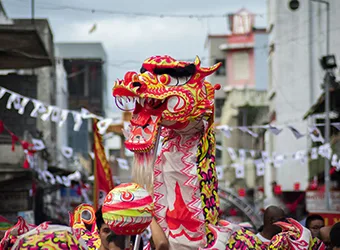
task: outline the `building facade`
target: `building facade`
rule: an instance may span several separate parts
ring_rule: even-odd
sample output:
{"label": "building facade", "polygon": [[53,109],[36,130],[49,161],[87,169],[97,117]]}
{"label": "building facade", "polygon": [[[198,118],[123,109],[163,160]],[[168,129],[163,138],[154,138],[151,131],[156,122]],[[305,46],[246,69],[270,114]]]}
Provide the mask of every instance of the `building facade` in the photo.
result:
{"label": "building facade", "polygon": [[[56,50],[59,58],[63,60],[64,67],[67,74],[68,96],[69,109],[79,111],[82,107],[97,115],[105,117],[105,99],[107,95],[107,55],[101,43],[56,43]],[[91,135],[92,129],[92,125],[91,120],[84,120],[78,132],[74,132],[73,129],[74,124],[72,122],[68,122],[68,145],[73,148],[75,153],[80,153],[88,158],[89,154],[92,150],[92,139]]]}
{"label": "building facade", "polygon": [[[268,10],[269,52],[268,64],[269,88],[268,96],[270,103],[270,121],[279,124],[293,125],[303,134],[308,133],[308,125],[316,121],[311,117],[307,120],[303,120],[304,115],[316,101],[322,91],[321,85],[324,73],[318,60],[326,54],[326,5],[312,1],[299,1],[300,5],[298,9],[293,11],[288,7],[289,0],[267,0]],[[297,191],[293,183],[299,183],[301,192],[306,190],[314,176],[318,176],[323,167],[323,162],[319,162],[320,170],[310,169],[308,161],[303,165],[299,162],[287,159],[281,168],[275,168],[271,165],[267,166],[265,178],[266,188],[266,195],[271,198],[272,194],[270,184],[274,181],[281,185],[283,192]],[[272,153],[293,153],[299,150],[309,150],[313,145],[308,135],[297,140],[289,130],[284,130],[277,136],[268,134],[266,142],[266,149]],[[336,0],[330,0],[330,53],[335,55],[339,63],[340,48],[338,44],[340,33],[337,14],[340,9],[340,2]],[[323,131],[324,127],[319,128]],[[323,178],[318,179],[322,182]]]}
{"label": "building facade", "polygon": [[[41,101],[46,105],[56,105],[56,99],[54,94],[56,90],[53,37],[48,21],[44,19],[9,19],[0,3],[0,30],[2,38],[0,45],[3,52],[0,59],[1,81],[0,86],[26,97],[32,98]],[[0,205],[0,214],[15,222],[17,215],[30,215],[30,222],[39,222],[44,219],[43,199],[51,186],[38,180],[34,170],[22,168],[26,158],[23,148],[17,142],[14,149],[11,135],[5,131],[1,134],[0,147],[0,191],[2,203]],[[49,120],[44,121],[30,115],[34,107],[32,103],[28,103],[23,113],[19,113],[16,107],[6,108],[9,99],[12,95],[7,93],[0,98],[0,106],[1,112],[0,119],[8,129],[12,131],[20,140],[31,142],[33,137],[43,140],[47,149],[37,155],[36,168],[40,169],[53,167],[57,166],[56,153],[56,124]],[[36,190],[43,190],[40,196],[35,196],[32,191],[33,183],[35,183]],[[17,51],[10,50],[14,43],[18,47]],[[46,165],[41,163],[46,161]]]}
{"label": "building facade", "polygon": [[[242,9],[237,12],[229,16],[229,33],[224,35],[209,35],[207,39],[206,47],[208,47],[210,64],[221,62],[222,66],[216,73],[210,76],[209,80],[214,83],[220,83],[223,89],[217,92],[215,98],[215,116],[217,125],[240,126],[249,126],[256,120],[254,114],[258,113],[262,118],[262,114],[266,109],[267,103],[265,99],[267,84],[267,66],[266,68],[268,35],[264,29],[255,28],[255,15],[245,9]],[[222,133],[217,138],[217,144],[222,145],[224,149],[222,152],[217,151],[217,163],[224,166],[230,165],[231,161],[226,149],[228,147],[250,149],[254,149],[255,145],[249,145],[244,141],[251,140],[252,137],[248,135],[240,140],[241,132],[235,130],[232,134],[231,138],[225,138]],[[234,185],[235,175],[232,173],[226,181],[227,186]],[[254,178],[250,177],[249,181],[250,187],[254,187]],[[253,100],[254,96],[258,99]]]}

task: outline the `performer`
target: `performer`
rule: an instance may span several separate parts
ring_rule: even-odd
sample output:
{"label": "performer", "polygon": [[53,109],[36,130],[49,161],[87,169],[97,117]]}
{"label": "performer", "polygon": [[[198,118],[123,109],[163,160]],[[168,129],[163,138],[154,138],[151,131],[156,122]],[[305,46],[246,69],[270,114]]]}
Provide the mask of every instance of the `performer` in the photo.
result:
{"label": "performer", "polygon": [[[214,225],[218,222],[219,208],[218,186],[215,165],[215,142],[213,122],[214,114],[214,92],[219,86],[213,86],[204,78],[213,73],[219,68],[220,64],[207,68],[202,67],[198,56],[193,63],[178,61],[169,56],[155,56],[144,60],[140,73],[132,72],[126,73],[124,79],[116,82],[113,89],[113,94],[119,107],[125,107],[123,101],[126,100],[135,104],[130,130],[125,133],[126,139],[125,146],[135,153],[135,164],[133,168],[133,177],[136,182],[147,187],[150,192],[154,188],[156,215],[160,224],[169,240],[170,249],[197,249],[213,242],[214,238],[208,226],[209,222]],[[161,129],[164,139],[161,152],[154,167],[154,157],[156,153]]]}

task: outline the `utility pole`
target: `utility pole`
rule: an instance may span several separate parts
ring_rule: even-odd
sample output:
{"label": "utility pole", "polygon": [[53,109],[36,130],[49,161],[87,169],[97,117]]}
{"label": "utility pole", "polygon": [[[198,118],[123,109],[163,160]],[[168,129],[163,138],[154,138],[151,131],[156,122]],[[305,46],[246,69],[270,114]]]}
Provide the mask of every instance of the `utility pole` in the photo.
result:
{"label": "utility pole", "polygon": [[[325,92],[325,144],[329,143],[330,141],[330,116],[329,118],[330,112],[330,92],[329,94],[331,75],[331,69],[327,69],[326,71],[325,78],[325,88],[324,86]],[[325,195],[326,207],[329,212],[331,209],[331,205],[330,182],[330,161],[326,156],[325,158],[324,174],[325,190]],[[318,0],[311,0],[313,1],[322,3],[326,4],[326,20],[327,18],[326,25],[326,56],[330,55],[330,10],[329,3],[328,1]]]}
{"label": "utility pole", "polygon": [[34,24],[35,14],[35,0],[31,0],[31,20],[32,24]]}

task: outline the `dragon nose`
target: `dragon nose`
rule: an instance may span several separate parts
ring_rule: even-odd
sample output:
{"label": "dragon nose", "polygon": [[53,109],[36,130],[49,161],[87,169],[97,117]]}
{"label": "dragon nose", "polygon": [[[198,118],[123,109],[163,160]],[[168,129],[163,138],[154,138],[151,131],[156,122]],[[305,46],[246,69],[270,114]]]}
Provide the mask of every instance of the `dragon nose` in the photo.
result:
{"label": "dragon nose", "polygon": [[140,82],[133,82],[132,85],[134,88],[136,87],[140,88],[142,85]]}

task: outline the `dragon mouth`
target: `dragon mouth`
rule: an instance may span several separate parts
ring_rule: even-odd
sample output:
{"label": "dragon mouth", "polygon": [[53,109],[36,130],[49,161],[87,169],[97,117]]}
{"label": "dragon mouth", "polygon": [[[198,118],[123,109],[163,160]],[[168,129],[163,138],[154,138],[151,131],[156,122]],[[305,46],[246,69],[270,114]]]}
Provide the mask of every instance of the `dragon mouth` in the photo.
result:
{"label": "dragon mouth", "polygon": [[162,118],[162,114],[167,105],[168,98],[162,100],[151,98],[146,98],[127,96],[116,96],[116,100],[123,106],[123,102],[131,103],[135,104],[135,106],[130,123],[129,129],[124,131],[124,135],[126,139],[125,144],[126,148],[134,152],[142,153],[143,152],[148,152],[154,148],[157,137],[158,129],[161,123]]}

